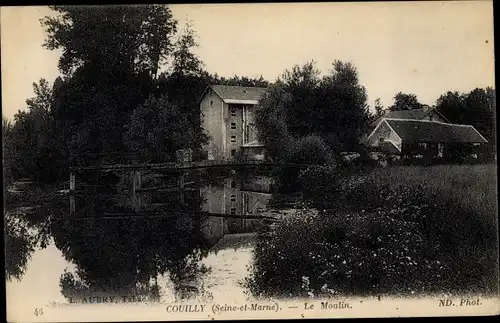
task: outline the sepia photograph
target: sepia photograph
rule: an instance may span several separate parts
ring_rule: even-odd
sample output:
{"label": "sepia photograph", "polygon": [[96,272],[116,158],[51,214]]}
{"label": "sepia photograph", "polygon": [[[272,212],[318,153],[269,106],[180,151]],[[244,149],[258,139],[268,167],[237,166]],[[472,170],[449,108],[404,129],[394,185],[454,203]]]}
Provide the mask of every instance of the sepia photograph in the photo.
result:
{"label": "sepia photograph", "polygon": [[370,2],[263,3],[1,6],[2,143],[6,301],[8,322],[154,321],[444,316],[480,316],[500,314],[495,70],[493,20],[493,1],[378,1]]}

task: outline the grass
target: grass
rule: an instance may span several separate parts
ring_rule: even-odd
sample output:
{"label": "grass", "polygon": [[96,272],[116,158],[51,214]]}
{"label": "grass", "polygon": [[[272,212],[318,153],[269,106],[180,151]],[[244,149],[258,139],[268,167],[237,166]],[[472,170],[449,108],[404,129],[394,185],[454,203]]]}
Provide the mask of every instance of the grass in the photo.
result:
{"label": "grass", "polygon": [[[398,191],[403,187],[422,188],[424,198],[433,203],[433,211],[428,217],[426,224],[432,228],[422,231],[427,232],[429,239],[435,239],[441,246],[441,252],[439,256],[449,264],[455,271],[455,285],[478,291],[494,292],[498,290],[498,219],[497,180],[496,165],[443,165],[428,167],[402,167],[379,169],[371,173],[371,178],[377,186],[388,186]],[[426,200],[416,200],[417,204],[423,204]]]}
{"label": "grass", "polygon": [[314,216],[305,209],[299,210],[296,216],[286,221],[269,234],[260,236],[256,247],[254,268],[247,284],[254,294],[273,296],[350,295],[390,294],[395,295],[463,293],[488,294],[498,292],[498,255],[496,165],[440,165],[436,166],[405,166],[375,169],[369,173],[351,175],[346,180],[332,169],[320,168],[311,170],[303,174],[303,192],[313,207],[321,207],[320,215]]}
{"label": "grass", "polygon": [[443,165],[427,167],[421,166],[405,166],[389,168],[378,168],[370,175],[376,185],[388,185],[392,187],[424,185],[429,196],[435,195],[452,203],[457,203],[466,212],[470,211],[483,216],[489,221],[491,225],[496,226],[497,214],[498,214],[497,203],[497,176],[496,165],[486,164],[488,165]]}

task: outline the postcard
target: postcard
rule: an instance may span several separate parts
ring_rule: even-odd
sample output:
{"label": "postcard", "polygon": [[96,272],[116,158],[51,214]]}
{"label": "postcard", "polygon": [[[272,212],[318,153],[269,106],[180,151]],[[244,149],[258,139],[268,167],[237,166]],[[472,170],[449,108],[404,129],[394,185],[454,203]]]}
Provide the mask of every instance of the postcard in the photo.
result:
{"label": "postcard", "polygon": [[499,290],[496,100],[494,69],[493,1],[487,1],[370,2],[55,6],[14,6],[1,8],[1,30],[5,261],[7,320],[11,322],[157,321],[460,316],[486,316],[500,313]]}

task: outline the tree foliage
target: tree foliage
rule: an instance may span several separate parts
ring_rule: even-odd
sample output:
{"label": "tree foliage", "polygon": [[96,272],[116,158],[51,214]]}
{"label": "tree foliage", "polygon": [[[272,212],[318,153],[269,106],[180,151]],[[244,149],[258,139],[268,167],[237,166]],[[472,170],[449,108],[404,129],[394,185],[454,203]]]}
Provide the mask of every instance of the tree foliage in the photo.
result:
{"label": "tree foliage", "polygon": [[333,64],[333,68],[328,75],[323,78],[322,85],[319,90],[321,99],[316,110],[319,115],[315,123],[321,125],[319,131],[326,134],[324,137],[327,143],[336,150],[350,150],[357,149],[359,140],[365,131],[369,117],[366,88],[359,83],[358,74],[357,69],[349,62],[343,62],[336,60]]}
{"label": "tree foliage", "polygon": [[381,102],[380,98],[377,98],[375,101],[374,107],[375,111],[374,117],[375,119],[381,117],[384,113],[385,108]]}
{"label": "tree foliage", "polygon": [[286,90],[285,84],[280,80],[269,87],[260,99],[258,109],[255,115],[255,123],[258,129],[259,138],[265,145],[270,157],[273,159],[279,159],[283,148],[288,147],[293,139],[289,133],[287,122],[285,116],[286,109],[292,98],[290,94]]}
{"label": "tree foliage", "polygon": [[368,121],[367,97],[365,88],[359,84],[357,70],[350,62],[334,61],[332,70],[322,78],[313,61],[300,66],[295,66],[290,70],[285,71],[275,84],[270,87],[259,103],[256,114],[256,123],[262,140],[267,146],[271,156],[278,159],[286,144],[293,138],[297,139],[312,134],[318,135],[335,151],[346,149],[355,149]]}
{"label": "tree foliage", "polygon": [[172,35],[176,32],[177,22],[173,17],[170,8],[164,5],[108,6],[75,6],[64,5],[50,7],[60,14],[54,17],[46,17],[41,21],[46,30],[48,36],[44,45],[48,49],[62,49],[62,54],[59,61],[59,68],[65,74],[70,74],[80,67],[90,63],[101,73],[107,72],[112,73],[118,70],[139,72],[145,71],[152,75],[156,75],[159,65],[166,59],[173,49]]}
{"label": "tree foliage", "polygon": [[150,97],[146,102],[135,109],[132,114],[125,137],[125,144],[129,150],[138,153],[143,161],[148,162],[154,162],[175,161],[175,153],[178,149],[187,148],[195,148],[198,141],[201,145],[202,141],[195,137],[196,134],[186,115],[182,113],[176,105],[171,103],[165,95],[159,98]]}
{"label": "tree foliage", "polygon": [[271,83],[265,79],[264,79],[262,75],[258,78],[255,78],[235,75],[229,78],[224,77],[220,76],[216,73],[213,75],[209,75],[209,79],[211,84],[218,84],[232,86],[260,87],[268,87]]}
{"label": "tree foliage", "polygon": [[177,40],[175,46],[173,53],[173,75],[200,75],[202,68],[202,63],[200,59],[193,53],[193,49],[199,46],[196,40],[196,34],[193,28],[191,23],[187,22],[185,26],[183,32]]}
{"label": "tree foliage", "polygon": [[62,51],[59,61],[59,68],[63,75],[56,79],[52,88],[45,79],[34,85],[35,96],[27,101],[27,111],[17,113],[7,147],[14,177],[30,177],[37,180],[52,181],[64,179],[69,165],[122,162],[125,149],[123,138],[125,127],[134,108],[143,103],[151,94],[159,65],[166,61],[174,48],[173,36],[178,25],[167,5],[147,5],[142,6],[51,6],[57,15],[43,18],[40,23],[46,28],[47,36],[44,46],[49,49]]}
{"label": "tree foliage", "polygon": [[402,92],[398,92],[394,97],[394,101],[393,105],[389,106],[389,110],[393,111],[419,109],[424,107],[426,105],[424,105],[418,101],[417,96],[414,94],[407,94]]}
{"label": "tree foliage", "polygon": [[48,83],[45,79],[41,79],[38,83],[33,84],[35,95],[34,97],[26,100],[27,106],[27,111],[19,111],[15,116],[13,124],[9,126],[8,131],[4,139],[4,155],[5,163],[9,168],[8,173],[15,179],[27,177],[39,181],[48,181],[50,178],[59,176],[63,171],[60,166],[63,160],[60,142],[53,130],[55,122],[52,110],[53,92]]}
{"label": "tree foliage", "polygon": [[12,183],[13,179],[12,170],[12,164],[13,160],[12,156],[11,156],[13,152],[11,147],[6,146],[11,143],[11,134],[13,126],[11,121],[2,114],[2,141],[3,153],[2,157],[3,161],[3,169],[4,187],[5,187]]}
{"label": "tree foliage", "polygon": [[462,93],[455,91],[449,91],[438,98],[436,102],[436,108],[441,113],[452,123],[465,124],[473,125],[493,146],[496,142],[496,111],[495,90],[491,88],[481,89],[483,88],[477,88],[468,93]]}
{"label": "tree foliage", "polygon": [[53,106],[56,121],[55,128],[63,140],[63,145],[68,151],[69,163],[76,164],[122,162],[123,158],[125,148],[123,141],[125,127],[134,108],[144,102],[152,92],[159,67],[173,52],[175,45],[173,37],[177,30],[177,22],[173,17],[169,7],[164,5],[142,5],[138,6],[108,6],[104,8],[95,6],[51,6],[59,14],[54,17],[45,17],[41,22],[47,31],[46,48],[63,50],[58,65],[65,78],[58,80]]}
{"label": "tree foliage", "polygon": [[[282,162],[289,164],[327,165],[334,166],[335,158],[331,149],[322,138],[316,135],[307,135],[297,139],[293,138],[289,138],[289,142],[285,146],[281,147],[282,151],[280,158]],[[295,167],[279,167],[274,170],[273,175],[275,177],[278,187],[281,192],[291,192],[296,191],[300,184],[299,177],[300,179],[301,168]]]}

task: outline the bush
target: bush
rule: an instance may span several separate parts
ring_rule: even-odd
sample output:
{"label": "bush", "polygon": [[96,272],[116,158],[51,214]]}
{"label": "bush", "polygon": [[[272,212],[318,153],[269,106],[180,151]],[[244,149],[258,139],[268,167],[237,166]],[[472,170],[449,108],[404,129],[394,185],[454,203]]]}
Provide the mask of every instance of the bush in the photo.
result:
{"label": "bush", "polygon": [[[296,140],[291,140],[288,146],[284,148],[284,150],[281,155],[280,162],[288,164],[298,164],[302,165],[306,164],[313,165],[332,165],[334,161],[333,155],[331,150],[319,136],[310,135]],[[298,178],[300,174],[300,167],[287,167],[279,167],[274,173],[274,176],[279,184],[280,190],[285,192],[296,191],[299,185]]]}
{"label": "bush", "polygon": [[346,169],[335,165],[313,165],[304,170],[301,171],[299,177],[299,188],[302,195],[305,200],[313,203],[316,208],[328,208],[331,204],[333,198],[330,197],[338,195],[342,186],[342,182],[346,177]]}
{"label": "bush", "polygon": [[271,296],[301,296],[347,294],[358,295],[432,293],[471,293],[488,294],[497,291],[498,283],[495,269],[498,265],[498,252],[495,185],[494,169],[483,165],[471,166],[399,167],[388,169],[378,169],[370,174],[351,176],[348,181],[341,181],[336,195],[330,195],[335,175],[329,174],[327,168],[312,168],[305,173],[308,181],[302,188],[317,191],[316,197],[324,190],[322,199],[312,198],[312,207],[333,206],[329,209],[321,209],[317,216],[302,209],[295,217],[288,219],[269,234],[260,236],[256,249],[253,272],[247,283],[253,294]]}
{"label": "bush", "polygon": [[357,214],[347,212],[329,213],[327,217],[312,215],[305,210],[293,217],[288,219],[270,235],[261,237],[256,247],[254,269],[247,283],[253,294],[267,296],[295,296],[299,297],[337,295],[367,295],[397,293],[412,293],[432,290],[438,281],[449,274],[443,264],[429,256],[434,250],[427,242],[415,223],[399,220],[372,212]]}
{"label": "bush", "polygon": [[323,165],[327,164],[331,164],[333,160],[332,152],[321,137],[314,135],[308,135],[297,140],[293,142],[291,146],[287,147],[286,152],[285,159],[289,162],[300,164]]}

